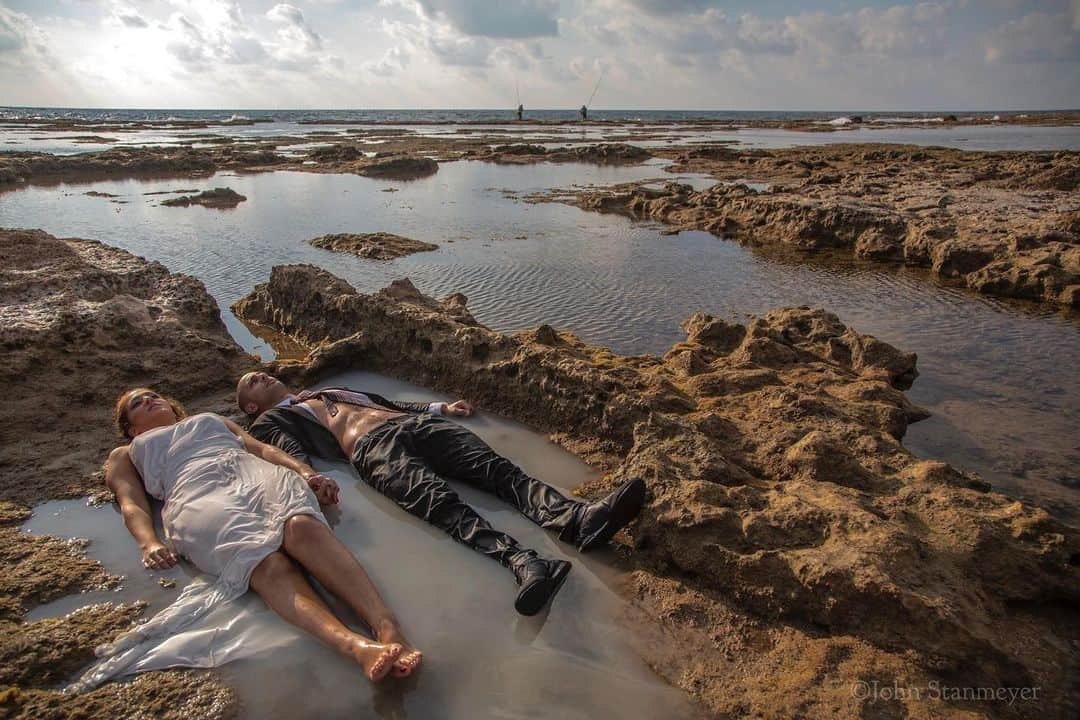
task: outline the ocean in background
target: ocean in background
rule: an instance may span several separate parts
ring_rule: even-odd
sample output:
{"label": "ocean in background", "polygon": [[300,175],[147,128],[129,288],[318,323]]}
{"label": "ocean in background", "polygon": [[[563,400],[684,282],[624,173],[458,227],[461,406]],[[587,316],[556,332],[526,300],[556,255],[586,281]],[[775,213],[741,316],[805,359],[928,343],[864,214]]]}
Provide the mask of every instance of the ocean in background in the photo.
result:
{"label": "ocean in background", "polygon": [[[349,122],[393,123],[462,123],[508,121],[514,119],[514,109],[319,109],[301,110],[273,109],[145,109],[0,107],[0,121],[33,119],[52,120],[65,119],[95,121],[130,122],[194,121],[315,122],[342,120]],[[1072,111],[1067,110],[1019,111],[968,111],[962,110],[917,112],[840,110],[832,111],[774,110],[762,111],[696,110],[589,109],[589,117],[594,120],[624,122],[630,121],[655,122],[790,120],[828,120],[859,115],[867,122],[940,122],[949,114],[959,118],[1001,115],[1034,117]],[[565,121],[578,119],[578,109],[535,109],[526,107],[526,119],[545,121]]]}

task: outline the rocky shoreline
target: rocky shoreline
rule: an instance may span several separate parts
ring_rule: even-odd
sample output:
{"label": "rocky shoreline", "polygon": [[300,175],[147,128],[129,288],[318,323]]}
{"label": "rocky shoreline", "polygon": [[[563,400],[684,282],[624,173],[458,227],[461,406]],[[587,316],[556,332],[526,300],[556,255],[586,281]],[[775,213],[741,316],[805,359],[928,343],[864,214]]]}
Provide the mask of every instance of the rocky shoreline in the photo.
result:
{"label": "rocky shoreline", "polygon": [[564,201],[585,209],[660,221],[677,230],[702,230],[755,245],[778,245],[808,252],[839,249],[876,262],[924,267],[984,294],[1080,307],[1080,152],[1016,152],[976,153],[946,149],[882,145],[840,145],[782,150],[740,150],[722,145],[675,152],[669,171],[708,173],[719,183],[700,192],[685,184],[636,183],[604,189],[555,190],[530,196],[529,201]]}
{"label": "rocky shoreline", "polygon": [[[988,490],[984,482],[943,463],[913,457],[900,442],[909,423],[926,416],[901,391],[915,379],[915,357],[848,328],[826,311],[789,307],[742,326],[700,314],[686,320],[687,339],[662,356],[621,357],[546,326],[514,335],[498,334],[475,322],[461,294],[437,302],[402,280],[373,295],[363,295],[338,278],[314,266],[280,266],[267,282],[233,307],[238,316],[290,336],[313,351],[306,360],[274,363],[273,370],[299,383],[351,368],[381,372],[465,397],[536,427],[608,474],[582,492],[597,495],[632,475],[647,479],[652,496],[643,517],[623,540],[633,546],[629,587],[644,629],[668,641],[643,645],[642,652],[655,669],[719,716],[800,716],[1067,717],[1077,711],[1074,674],[1080,593],[1080,534],[1039,510]],[[1038,686],[1044,692],[1038,704],[961,703],[904,696],[881,703],[851,690],[870,680],[924,688],[931,682],[991,687]]]}

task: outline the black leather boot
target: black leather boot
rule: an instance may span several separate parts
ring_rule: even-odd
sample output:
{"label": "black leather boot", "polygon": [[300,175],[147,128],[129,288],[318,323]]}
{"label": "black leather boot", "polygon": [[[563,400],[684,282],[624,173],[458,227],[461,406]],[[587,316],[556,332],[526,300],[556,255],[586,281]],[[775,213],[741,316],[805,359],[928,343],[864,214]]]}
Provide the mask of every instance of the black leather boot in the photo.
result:
{"label": "black leather boot", "polygon": [[617,532],[635,519],[640,513],[645,502],[646,488],[644,481],[640,479],[631,479],[601,500],[582,504],[579,508],[577,517],[569,532],[560,537],[577,546],[582,553],[604,546]]}
{"label": "black leather boot", "polygon": [[523,550],[510,560],[509,567],[514,573],[521,588],[515,600],[515,609],[522,615],[531,616],[536,614],[547,605],[559,590],[567,577],[571,568],[571,563],[563,560],[549,560],[540,558],[534,550]]}

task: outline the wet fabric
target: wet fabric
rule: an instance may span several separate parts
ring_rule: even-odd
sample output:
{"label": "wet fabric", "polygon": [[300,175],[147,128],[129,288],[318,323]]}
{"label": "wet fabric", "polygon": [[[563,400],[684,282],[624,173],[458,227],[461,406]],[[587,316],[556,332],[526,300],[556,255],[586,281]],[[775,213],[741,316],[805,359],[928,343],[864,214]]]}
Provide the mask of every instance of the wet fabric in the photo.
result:
{"label": "wet fabric", "polygon": [[508,566],[511,558],[522,550],[515,539],[495,529],[453,490],[448,480],[460,481],[490,493],[509,503],[541,527],[563,533],[572,531],[580,503],[565,497],[553,488],[527,474],[507,459],[498,454],[468,429],[445,418],[424,414],[392,418],[360,439],[351,461],[363,480],[411,513],[442,529],[456,540]]}
{"label": "wet fabric", "polygon": [[[240,616],[220,620],[226,624],[194,627],[210,611],[244,594],[256,565],[281,546],[285,521],[294,515],[308,514],[326,523],[313,492],[296,473],[251,455],[218,415],[204,413],[140,435],[131,442],[130,456],[149,494],[163,502],[162,519],[166,542],[205,574],[188,585],[174,602],[143,624],[95,650],[99,660],[69,690],[87,690],[116,675],[177,666],[213,667],[229,660],[250,656],[267,649]],[[251,642],[237,642],[237,638],[251,638]]]}

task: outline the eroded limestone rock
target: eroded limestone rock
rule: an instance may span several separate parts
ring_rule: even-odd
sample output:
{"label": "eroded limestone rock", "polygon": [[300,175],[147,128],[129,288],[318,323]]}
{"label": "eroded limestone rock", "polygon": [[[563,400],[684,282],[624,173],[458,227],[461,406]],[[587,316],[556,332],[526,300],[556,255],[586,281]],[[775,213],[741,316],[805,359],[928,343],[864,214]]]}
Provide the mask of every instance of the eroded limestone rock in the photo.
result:
{"label": "eroded limestone rock", "polygon": [[199,280],[171,273],[162,265],[94,241],[56,238],[40,230],[2,229],[0,237],[0,379],[8,391],[3,422],[0,426],[0,499],[28,505],[44,499],[83,495],[101,481],[90,477],[116,439],[111,419],[113,401],[122,390],[139,385],[151,386],[184,401],[229,387],[251,360],[227,334],[217,305]]}
{"label": "eroded limestone rock", "polygon": [[548,148],[539,144],[518,143],[494,146],[488,155],[480,156],[484,159],[499,163],[520,164],[542,161],[547,162],[574,162],[608,164],[626,164],[639,163],[652,157],[651,153],[643,147],[621,143],[608,143],[560,148]]}
{"label": "eroded limestone rock", "polygon": [[419,252],[438,250],[438,245],[420,241],[386,232],[377,232],[373,233],[341,233],[319,236],[308,241],[312,246],[337,252],[351,253],[365,259],[388,260]]}

